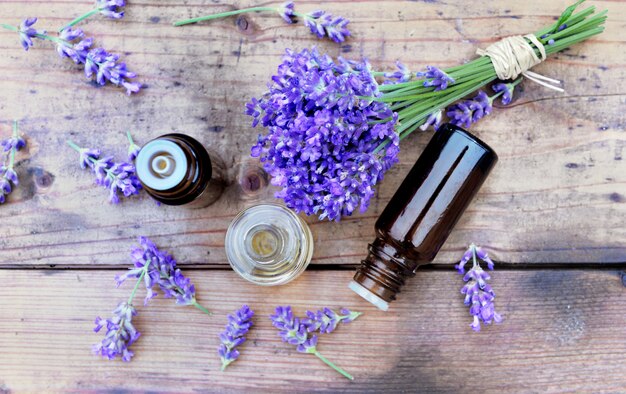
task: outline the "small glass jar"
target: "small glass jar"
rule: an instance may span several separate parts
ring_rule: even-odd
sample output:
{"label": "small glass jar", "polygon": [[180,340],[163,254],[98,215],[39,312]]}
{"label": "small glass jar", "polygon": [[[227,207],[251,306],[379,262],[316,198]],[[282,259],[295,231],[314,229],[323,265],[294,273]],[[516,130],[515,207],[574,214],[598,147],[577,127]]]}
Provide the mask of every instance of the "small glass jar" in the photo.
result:
{"label": "small glass jar", "polygon": [[227,258],[234,271],[247,280],[256,284],[269,286],[284,284],[294,279],[304,271],[310,262],[313,254],[313,239],[311,231],[305,222],[291,210],[278,204],[259,204],[251,207],[239,213],[231,223],[226,234],[225,245]]}

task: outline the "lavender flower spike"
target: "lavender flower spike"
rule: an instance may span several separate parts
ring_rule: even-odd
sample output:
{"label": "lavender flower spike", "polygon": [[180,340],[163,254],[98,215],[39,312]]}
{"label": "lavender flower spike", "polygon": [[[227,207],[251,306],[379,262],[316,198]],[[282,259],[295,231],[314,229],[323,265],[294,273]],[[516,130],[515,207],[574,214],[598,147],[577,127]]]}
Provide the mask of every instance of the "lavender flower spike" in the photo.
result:
{"label": "lavender flower spike", "polygon": [[313,332],[318,331],[323,334],[326,333],[330,333],[335,330],[339,323],[350,323],[363,313],[359,312],[353,312],[346,308],[342,308],[339,315],[331,309],[326,307],[315,312],[310,311],[306,311],[307,318],[302,320],[302,324],[306,326],[308,332]]}
{"label": "lavender flower spike", "polygon": [[100,151],[95,149],[88,149],[79,147],[74,142],[67,140],[68,144],[79,153],[79,160],[81,168],[88,168],[92,170],[96,177],[96,184],[103,186],[109,190],[109,201],[114,204],[120,203],[120,194],[127,198],[138,194],[142,187],[135,173],[135,169],[134,165],[124,162],[114,163],[111,157],[100,158]]}
{"label": "lavender flower spike", "polygon": [[295,13],[299,16],[303,17],[305,26],[309,27],[312,33],[316,35],[320,38],[328,37],[337,43],[344,42],[346,38],[350,36],[351,34],[347,27],[349,20],[343,17],[334,17],[322,10],[317,10],[304,15]]}
{"label": "lavender flower spike", "polygon": [[99,317],[96,318],[94,332],[99,332],[102,328],[106,327],[106,332],[105,337],[100,343],[93,345],[93,352],[101,356],[110,360],[114,359],[119,356],[124,362],[129,362],[134,354],[130,349],[131,345],[140,337],[140,332],[132,325],[132,318],[137,315],[136,309],[130,304],[126,302],[121,302],[113,312],[113,317],[105,320]]}
{"label": "lavender flower spike", "polygon": [[269,316],[273,325],[280,330],[279,334],[283,341],[297,346],[298,352],[310,354],[314,354],[333,369],[341,374],[352,381],[354,378],[344,370],[334,364],[325,357],[316,349],[317,341],[317,336],[313,334],[310,338],[305,325],[299,318],[294,316],[290,306],[277,306],[274,315]]}
{"label": "lavender flower spike", "polygon": [[156,284],[163,293],[166,298],[175,298],[178,305],[191,305],[199,309],[205,313],[211,315],[209,311],[197,302],[195,295],[195,287],[188,278],[187,279],[177,267],[177,262],[169,253],[159,250],[155,244],[149,239],[145,237],[139,237],[139,245],[132,248],[130,256],[134,264],[128,271],[121,275],[116,276],[116,281],[118,286],[129,278],[137,278],[141,276],[144,269],[146,273],[143,277],[147,293],[144,302],[146,306],[149,300],[157,295],[154,289]]}
{"label": "lavender flower spike", "polygon": [[[459,264],[455,266],[460,274],[464,274],[463,280],[467,283],[461,288],[461,293],[465,295],[464,305],[470,306],[470,315],[473,316],[472,329],[479,332],[481,328],[481,320],[484,324],[499,323],[502,321],[501,315],[496,312],[494,305],[495,293],[487,282],[490,278],[489,274],[483,270],[478,261],[481,260],[488,264],[488,270],[493,270],[494,264],[485,251],[481,248],[471,244]],[[465,273],[465,266],[471,258],[473,262],[472,268]]]}
{"label": "lavender flower spike", "polygon": [[423,86],[428,87],[434,86],[436,91],[446,90],[448,86],[455,83],[455,80],[442,70],[436,67],[432,66],[427,66],[427,72],[417,72],[416,75],[419,78],[424,78],[428,79],[424,81]]}
{"label": "lavender flower spike", "polygon": [[32,39],[33,38],[37,37],[37,35],[45,35],[47,31],[43,30],[38,30],[32,27],[36,23],[38,18],[34,17],[32,18],[28,18],[22,21],[18,29],[19,36],[20,38],[20,42],[24,50],[28,51],[29,48],[34,46]]}
{"label": "lavender flower spike", "polygon": [[493,98],[488,96],[484,91],[479,91],[477,95],[473,98],[468,100],[462,101],[448,108],[447,115],[450,123],[461,127],[468,128],[473,124],[485,116],[491,113]]}
{"label": "lavender flower spike", "polygon": [[219,335],[221,343],[218,349],[218,354],[221,358],[222,363],[221,370],[224,371],[227,366],[239,357],[239,351],[234,349],[244,343],[246,339],[245,336],[253,324],[251,320],[255,313],[246,305],[244,305],[233,314],[228,315],[228,323],[224,332]]}
{"label": "lavender flower spike", "polygon": [[7,197],[19,183],[18,175],[14,168],[16,152],[23,148],[26,144],[24,139],[18,134],[18,125],[17,121],[13,121],[13,133],[11,138],[0,141],[0,147],[2,147],[2,154],[4,155],[0,169],[0,204],[5,203]]}
{"label": "lavender flower spike", "polygon": [[501,101],[502,105],[507,105],[511,103],[513,95],[515,85],[511,83],[498,83],[491,86],[494,92],[498,93],[502,92],[502,96]]}
{"label": "lavender flower spike", "polygon": [[88,12],[76,18],[58,30],[61,32],[98,13],[99,13],[109,18],[115,19],[119,19],[123,18],[124,14],[123,8],[126,4],[126,0],[96,0],[95,3],[96,7]]}

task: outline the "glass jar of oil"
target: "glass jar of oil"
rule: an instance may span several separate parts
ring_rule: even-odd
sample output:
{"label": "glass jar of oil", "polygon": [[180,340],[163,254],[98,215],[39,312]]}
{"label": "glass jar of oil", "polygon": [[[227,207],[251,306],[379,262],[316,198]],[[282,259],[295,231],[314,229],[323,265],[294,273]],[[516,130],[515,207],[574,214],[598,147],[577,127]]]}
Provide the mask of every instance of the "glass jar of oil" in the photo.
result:
{"label": "glass jar of oil", "polygon": [[294,279],[304,271],[310,262],[313,254],[313,240],[311,231],[305,222],[291,210],[278,204],[261,204],[250,207],[238,214],[228,228],[225,241],[226,254],[231,266],[241,277],[255,284],[270,286],[284,284]]}

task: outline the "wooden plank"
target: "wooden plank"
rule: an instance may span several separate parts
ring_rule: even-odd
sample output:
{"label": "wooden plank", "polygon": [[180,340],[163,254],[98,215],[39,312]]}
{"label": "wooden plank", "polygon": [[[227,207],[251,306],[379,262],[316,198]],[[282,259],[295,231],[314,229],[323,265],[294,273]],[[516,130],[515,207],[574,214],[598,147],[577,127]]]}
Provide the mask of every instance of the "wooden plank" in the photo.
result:
{"label": "wooden plank", "polygon": [[[286,47],[299,48],[316,45],[332,54],[356,57],[366,54],[376,67],[391,66],[398,57],[416,70],[427,64],[452,65],[471,59],[477,46],[483,47],[499,36],[529,32],[549,23],[570,1],[506,1],[468,8],[464,2],[360,2],[358,8],[345,1],[324,2],[323,8],[350,18],[354,37],[344,46],[314,39],[303,26],[288,26],[275,16],[249,15],[238,22],[234,18],[182,28],[170,27],[171,20],[228,9],[232,6],[201,0],[188,4],[161,0],[129,4],[124,20],[112,21],[97,17],[82,25],[104,47],[122,53],[131,69],[136,70],[147,87],[140,96],[129,98],[113,88],[94,89],[71,63],[57,58],[48,44],[42,42],[26,54],[12,32],[0,31],[2,90],[0,97],[0,135],[7,136],[9,119],[19,118],[30,148],[18,157],[18,172],[23,184],[0,212],[0,267],[52,266],[116,266],[125,264],[127,248],[140,234],[172,249],[182,263],[207,267],[226,264],[222,241],[229,222],[239,210],[256,201],[272,200],[270,190],[263,190],[255,201],[241,195],[236,181],[241,163],[248,162],[248,150],[259,130],[251,129],[242,109],[249,97],[260,94]],[[472,240],[487,245],[494,259],[513,263],[624,262],[626,233],[623,224],[626,207],[626,165],[624,159],[626,108],[624,85],[626,58],[623,33],[626,2],[593,2],[610,10],[606,33],[537,67],[537,71],[566,81],[567,94],[560,95],[527,83],[512,107],[496,110],[473,131],[495,148],[501,158],[497,168],[451,236],[435,264],[450,264]],[[126,148],[123,132],[129,128],[141,143],[167,131],[185,131],[219,153],[229,168],[226,177],[231,185],[217,205],[198,211],[156,206],[146,198],[110,207],[104,201],[106,192],[92,185],[90,175],[77,169],[75,153],[63,144],[67,138],[122,156]],[[389,172],[368,212],[337,223],[318,223],[315,218],[307,218],[318,242],[313,264],[357,264],[374,235],[373,223],[429,139],[430,133],[417,133],[404,144],[400,163]],[[90,6],[88,2],[52,0],[47,2],[1,2],[0,11],[4,22],[17,24],[21,16],[39,15],[41,27],[51,29]],[[313,3],[298,3],[304,12],[318,7]],[[250,5],[253,1],[240,1],[238,7]]]}
{"label": "wooden plank", "polygon": [[[459,293],[461,278],[452,270],[419,272],[387,313],[379,311],[347,289],[351,271],[311,271],[286,286],[267,288],[246,283],[230,271],[186,271],[196,284],[198,299],[215,313],[211,318],[190,307],[181,307],[158,296],[149,307],[140,307],[135,323],[143,335],[134,346],[137,355],[130,363],[102,360],[90,354],[90,346],[102,337],[91,332],[95,315],[106,316],[133,288],[130,282],[115,290],[114,271],[0,270],[0,388],[7,392],[65,392],[74,390],[202,392],[217,391],[292,392],[318,390],[360,392],[400,391],[445,392],[621,392],[626,386],[626,367],[622,361],[626,348],[626,323],[624,291],[619,272],[612,270],[507,270],[494,272],[492,283],[497,295],[496,306],[505,318],[504,322],[475,334],[469,327],[470,318]],[[354,375],[356,380],[350,383],[310,355],[296,353],[292,346],[281,342],[267,317],[276,305],[291,304],[298,315],[308,308],[346,306],[365,313],[352,324],[340,326],[335,333],[320,338],[318,350]],[[216,352],[226,315],[243,304],[247,303],[256,311],[255,326],[242,350],[241,358],[222,374]]]}

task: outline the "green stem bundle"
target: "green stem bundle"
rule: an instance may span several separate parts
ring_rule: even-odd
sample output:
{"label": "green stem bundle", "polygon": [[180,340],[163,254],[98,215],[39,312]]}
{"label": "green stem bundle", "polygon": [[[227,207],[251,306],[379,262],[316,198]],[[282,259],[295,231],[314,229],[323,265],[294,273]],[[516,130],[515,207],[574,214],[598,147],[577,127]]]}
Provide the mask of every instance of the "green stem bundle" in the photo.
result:
{"label": "green stem bundle", "polygon": [[[480,89],[498,78],[491,59],[487,56],[482,56],[465,64],[448,68],[443,70],[454,82],[445,89],[436,91],[434,87],[423,85],[427,79],[421,78],[399,83],[379,86],[379,91],[383,93],[380,97],[372,97],[368,99],[387,103],[393,111],[397,113],[399,122],[395,129],[402,140],[424,123],[430,115],[441,111],[451,104]],[[595,7],[591,6],[575,14],[574,9],[585,0],[581,0],[566,9],[555,23],[538,31],[534,34],[544,47],[546,56],[563,50],[577,43],[588,39],[603,32],[607,14],[606,10],[596,13]],[[540,57],[540,50],[528,41],[535,51],[536,55]],[[377,151],[383,149],[389,142],[385,142],[378,146]],[[374,72],[375,76],[385,75],[383,72]],[[520,83],[518,79],[514,84]],[[390,120],[386,119],[381,122]]]}

